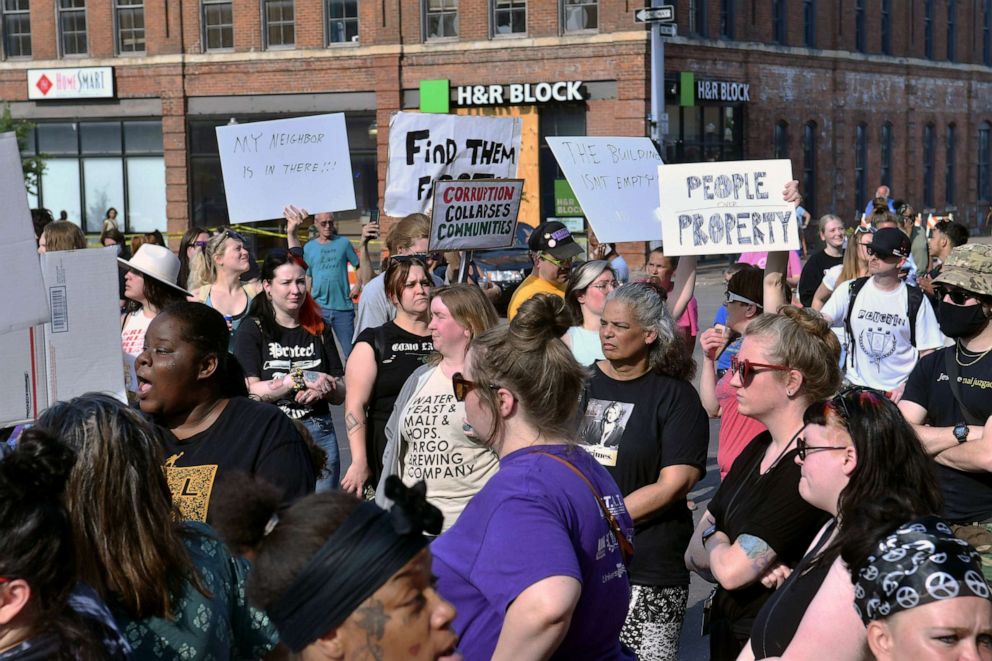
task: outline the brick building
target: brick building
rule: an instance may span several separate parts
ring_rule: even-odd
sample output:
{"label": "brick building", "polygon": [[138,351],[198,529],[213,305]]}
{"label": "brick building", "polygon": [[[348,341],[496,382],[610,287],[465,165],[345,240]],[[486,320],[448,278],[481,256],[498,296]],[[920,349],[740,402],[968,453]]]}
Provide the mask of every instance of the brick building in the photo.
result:
{"label": "brick building", "polygon": [[[190,223],[217,225],[226,215],[214,127],[225,124],[323,112],[346,112],[358,204],[353,219],[382,203],[390,114],[419,107],[421,80],[448,80],[453,111],[522,115],[526,129],[523,162],[534,205],[526,215],[529,222],[554,215],[554,182],[560,175],[543,135],[646,135],[648,130],[650,49],[647,29],[632,16],[645,2],[623,0],[0,0],[0,99],[10,102],[15,117],[29,118],[38,125],[30,147],[51,156],[36,203],[68,213],[95,233],[107,206],[117,206],[131,231],[155,227],[180,232]],[[788,156],[814,215],[832,211],[852,219],[881,181],[920,208],[954,208],[973,225],[992,200],[992,0],[676,0],[677,36],[666,40],[666,109],[670,125],[662,153],[667,162]],[[579,98],[512,102],[507,84],[528,82],[535,97],[538,83],[581,82]],[[458,108],[468,85],[500,86],[504,103],[482,108]],[[39,76],[55,78],[63,68],[84,70],[66,72],[67,99],[44,99]]]}

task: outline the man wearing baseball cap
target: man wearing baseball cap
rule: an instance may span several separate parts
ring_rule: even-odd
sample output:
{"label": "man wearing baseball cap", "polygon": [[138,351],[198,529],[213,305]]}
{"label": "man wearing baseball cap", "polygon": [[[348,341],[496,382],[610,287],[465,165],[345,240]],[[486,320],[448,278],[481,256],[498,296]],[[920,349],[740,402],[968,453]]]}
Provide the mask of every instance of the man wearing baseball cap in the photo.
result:
{"label": "man wearing baseball cap", "polygon": [[582,248],[575,242],[568,229],[561,222],[551,221],[539,225],[530,235],[528,243],[534,265],[533,271],[518,287],[511,298],[508,308],[508,319],[512,320],[520,306],[528,299],[539,293],[549,293],[562,297],[568,279],[573,258],[582,253]]}
{"label": "man wearing baseball cap", "polygon": [[953,249],[944,261],[940,275],[933,282],[939,297],[938,317],[942,332],[956,343],[921,359],[910,375],[899,409],[913,426],[925,448],[935,459],[945,502],[945,517],[964,529],[957,531],[980,551],[985,577],[992,577],[992,425],[992,321],[992,245],[968,244]]}
{"label": "man wearing baseball cap", "polygon": [[908,236],[897,228],[884,228],[876,231],[867,249],[869,260],[869,276],[850,280],[837,287],[820,312],[833,325],[844,325],[846,332],[846,379],[851,385],[864,386],[891,393],[894,400],[898,401],[907,378],[920,357],[942,346],[943,340],[932,307],[918,288],[908,286],[900,277],[900,270],[910,256],[911,244]]}

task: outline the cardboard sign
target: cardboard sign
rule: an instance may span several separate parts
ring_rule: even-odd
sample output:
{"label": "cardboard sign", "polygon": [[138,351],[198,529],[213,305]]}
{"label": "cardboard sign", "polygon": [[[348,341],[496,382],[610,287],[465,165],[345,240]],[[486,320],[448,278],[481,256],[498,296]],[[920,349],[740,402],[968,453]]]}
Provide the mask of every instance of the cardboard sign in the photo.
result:
{"label": "cardboard sign", "polygon": [[521,153],[521,120],[517,117],[462,116],[399,112],[390,121],[388,166],[384,206],[385,214],[398,217],[414,213],[425,213],[430,204],[435,181],[455,179],[504,179],[516,177]]}
{"label": "cardboard sign", "polygon": [[6,273],[5,285],[0,288],[0,334],[27,328],[48,321],[50,317],[43,287],[35,234],[31,217],[18,147],[14,133],[2,133],[0,137],[0,246],[0,261]]}
{"label": "cardboard sign", "polygon": [[666,255],[695,255],[790,250],[798,249],[800,244],[794,205],[783,200],[782,192],[792,177],[791,160],[773,160],[695,163],[658,167],[663,237]]}
{"label": "cardboard sign", "polygon": [[566,177],[599,241],[606,242],[647,241],[661,239],[661,229],[657,215],[657,172],[662,160],[651,140],[645,137],[581,137],[547,137],[546,140]]}
{"label": "cardboard sign", "polygon": [[520,179],[501,179],[497,180],[451,180],[437,181],[435,185],[429,251],[490,249],[510,247],[513,243],[524,181]]}
{"label": "cardboard sign", "polygon": [[332,114],[222,126],[216,128],[219,151],[229,215],[232,223],[281,218],[285,207],[290,203],[314,213],[350,210],[356,207],[349,148],[344,113]]}

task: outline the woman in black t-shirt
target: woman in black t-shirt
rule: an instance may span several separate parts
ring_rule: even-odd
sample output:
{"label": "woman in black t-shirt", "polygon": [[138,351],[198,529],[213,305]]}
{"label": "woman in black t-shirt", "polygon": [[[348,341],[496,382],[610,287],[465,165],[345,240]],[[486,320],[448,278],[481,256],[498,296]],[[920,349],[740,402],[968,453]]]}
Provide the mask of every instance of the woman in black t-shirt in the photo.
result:
{"label": "woman in black t-shirt", "polygon": [[337,488],[340,466],[338,446],[329,404],[340,404],[344,400],[343,371],[330,326],[323,321],[320,309],[306,288],[306,264],[300,256],[281,248],[270,251],[261,268],[262,295],[255,297],[251,304],[250,315],[236,335],[236,355],[245,373],[252,396],[275,403],[292,420],[298,420],[308,429],[316,444],[328,455],[316,487],[319,492]]}
{"label": "woman in black t-shirt", "polygon": [[878,542],[903,523],[939,511],[941,498],[931,463],[913,431],[895,405],[880,392],[854,387],[829,400],[812,403],[804,413],[805,432],[797,440],[801,477],[798,490],[804,501],[832,516],[812,546],[779,589],[775,591],[760,610],[752,628],[751,641],[740,658],[818,658],[829,648],[832,661],[860,661],[866,642],[866,629],[851,604],[856,600],[852,572],[857,579],[857,569],[865,564]]}
{"label": "woman in black t-shirt", "polygon": [[342,489],[360,496],[364,494],[366,484],[377,485],[382,472],[383,454],[387,443],[385,428],[396,399],[406,380],[433,350],[429,325],[429,296],[432,283],[424,263],[416,258],[402,255],[391,259],[384,276],[386,294],[396,308],[396,319],[378,327],[365,329],[356,339],[345,373],[346,392],[345,417],[352,462],[341,483]]}
{"label": "woman in black t-shirt", "polygon": [[579,435],[585,447],[610,473],[620,488],[635,526],[634,544],[636,551],[628,569],[632,588],[630,606],[620,637],[640,658],[676,659],[681,628],[687,603],[689,578],[681,557],[692,533],[692,517],[686,503],[686,494],[704,474],[709,436],[708,418],[690,381],[695,368],[658,287],[645,283],[625,284],[608,295],[600,321],[599,334],[605,359],[594,363]]}
{"label": "woman in black t-shirt", "polygon": [[712,660],[735,659],[748,639],[755,616],[774,589],[805,552],[813,538],[828,516],[801,499],[797,490],[801,471],[795,462],[796,440],[804,428],[803,414],[810,403],[833,395],[840,383],[838,340],[825,321],[814,312],[785,306],[778,314],[763,315],[749,324],[739,354],[733,358],[731,386],[736,389],[739,411],[764,423],[769,430],[757,437],[741,452],[697,526],[685,557],[687,567],[718,584],[710,614],[710,647]]}

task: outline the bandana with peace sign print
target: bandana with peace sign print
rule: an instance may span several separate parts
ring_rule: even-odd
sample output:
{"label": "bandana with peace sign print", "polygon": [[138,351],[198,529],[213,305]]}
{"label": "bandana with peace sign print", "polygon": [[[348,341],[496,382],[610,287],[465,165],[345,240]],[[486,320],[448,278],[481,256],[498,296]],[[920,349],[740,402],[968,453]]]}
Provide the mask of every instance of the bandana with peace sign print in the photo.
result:
{"label": "bandana with peace sign print", "polygon": [[859,572],[855,587],[855,609],[865,624],[920,605],[961,596],[975,596],[989,600],[992,592],[982,573],[979,553],[966,542],[954,536],[949,525],[937,517],[930,516],[908,522],[880,541],[874,552]]}

